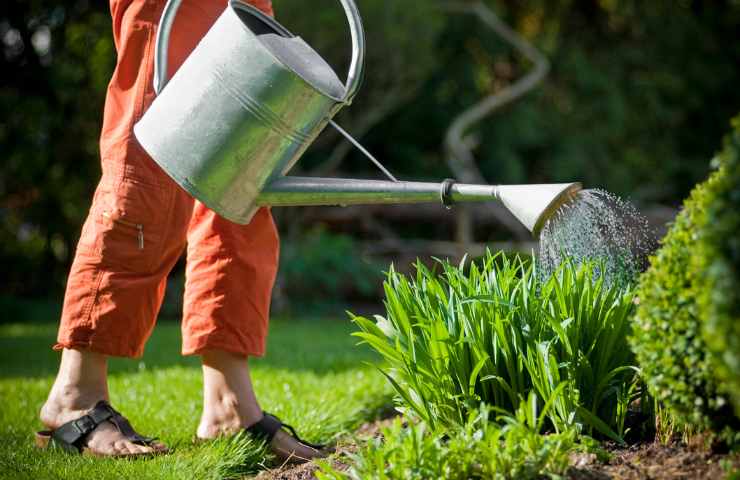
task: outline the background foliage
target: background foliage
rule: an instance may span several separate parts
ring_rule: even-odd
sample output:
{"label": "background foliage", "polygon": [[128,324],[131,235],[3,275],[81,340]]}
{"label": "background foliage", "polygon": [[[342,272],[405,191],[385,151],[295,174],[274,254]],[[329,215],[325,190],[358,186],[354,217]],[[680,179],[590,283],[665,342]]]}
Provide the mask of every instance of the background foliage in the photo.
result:
{"label": "background foliage", "polygon": [[[281,250],[279,278],[274,295],[275,307],[285,309],[298,306],[305,313],[306,308],[320,311],[328,307],[332,307],[331,302],[342,299],[358,302],[371,301],[376,297],[382,278],[380,265],[357,254],[352,237],[344,234],[332,234],[321,228],[315,228],[302,234],[300,241],[284,241]],[[296,305],[295,299],[301,299],[301,305]]]}
{"label": "background foliage", "polygon": [[[480,127],[477,155],[482,171],[490,182],[537,182],[575,179],[644,201],[676,204],[706,172],[705,159],[712,153],[731,114],[740,107],[740,44],[735,40],[740,19],[740,3],[733,0],[700,0],[644,2],[636,0],[538,0],[530,2],[486,0],[487,4],[549,57],[553,68],[542,87]],[[106,85],[115,61],[107,2],[72,0],[67,2],[7,0],[0,12],[0,154],[3,158],[0,173],[0,293],[37,296],[61,292],[74,247],[99,174],[97,143]],[[454,116],[480,98],[509,84],[530,67],[471,15],[453,13],[436,0],[359,0],[369,35],[368,79],[355,105],[341,114],[340,122],[356,133],[403,178],[442,178],[448,175],[441,141]],[[288,26],[308,39],[343,72],[348,58],[347,31],[341,10],[334,0],[275,0],[276,14]],[[327,132],[300,165],[303,171],[333,173],[339,168],[360,175],[376,175],[359,155],[341,147],[337,136]],[[304,232],[290,231],[291,240],[300,242]]]}

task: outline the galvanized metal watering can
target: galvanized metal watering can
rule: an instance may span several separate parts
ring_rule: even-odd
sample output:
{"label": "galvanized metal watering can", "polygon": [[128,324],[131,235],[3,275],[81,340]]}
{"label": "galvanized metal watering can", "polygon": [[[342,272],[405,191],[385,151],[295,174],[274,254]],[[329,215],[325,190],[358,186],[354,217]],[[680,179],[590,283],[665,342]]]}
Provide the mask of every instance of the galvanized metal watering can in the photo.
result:
{"label": "galvanized metal watering can", "polygon": [[155,58],[155,90],[159,96],[134,128],[135,136],[146,151],[182,188],[222,216],[237,223],[247,224],[260,206],[340,205],[391,203],[420,203],[440,200],[445,206],[455,202],[500,200],[536,235],[546,220],[558,207],[580,189],[580,184],[494,186],[460,184],[450,180],[441,183],[399,182],[389,174],[390,181],[289,177],[284,176],[329,122],[367,154],[363,148],[331,120],[338,111],[352,102],[360,87],[364,71],[365,38],[360,14],[353,0],[340,0],[349,22],[352,41],[352,59],[346,84],[341,83],[329,65],[310,47],[269,16],[238,0],[230,0],[224,12],[171,79],[167,80],[168,39],[181,0],[168,0],[160,22]]}

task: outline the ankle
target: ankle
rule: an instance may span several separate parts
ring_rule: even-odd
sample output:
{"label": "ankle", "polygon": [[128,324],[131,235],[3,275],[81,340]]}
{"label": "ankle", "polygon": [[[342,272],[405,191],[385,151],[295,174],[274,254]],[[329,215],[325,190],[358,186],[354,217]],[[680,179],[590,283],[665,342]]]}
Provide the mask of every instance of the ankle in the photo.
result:
{"label": "ankle", "polygon": [[263,416],[252,387],[247,358],[227,352],[218,350],[208,350],[203,352],[203,413],[197,435],[202,438],[212,438],[219,435],[232,434],[250,426],[260,420]]}
{"label": "ankle", "polygon": [[106,389],[85,389],[69,385],[61,386],[55,385],[49,395],[46,401],[40,411],[39,416],[43,424],[50,428],[57,428],[61,425],[82,415],[91,409],[101,400],[108,400],[108,395]]}
{"label": "ankle", "polygon": [[64,349],[61,360],[59,370],[48,397],[40,412],[40,416],[43,423],[50,427],[55,428],[61,424],[77,417],[94,407],[97,402],[108,399],[107,378],[107,357],[92,352],[72,349]]}
{"label": "ankle", "polygon": [[108,392],[105,385],[54,384],[47,400],[47,404],[52,404],[61,409],[68,410],[87,410],[94,407],[100,400],[108,400]]}
{"label": "ankle", "polygon": [[46,403],[55,405],[62,409],[72,410],[89,409],[99,401],[108,398],[107,377],[107,357],[93,352],[70,349],[64,349],[61,360],[59,370]]}
{"label": "ankle", "polygon": [[257,405],[242,404],[233,392],[224,392],[218,393],[212,392],[204,403],[204,408],[197,434],[201,438],[212,438],[236,433],[250,426],[260,420],[263,414]]}

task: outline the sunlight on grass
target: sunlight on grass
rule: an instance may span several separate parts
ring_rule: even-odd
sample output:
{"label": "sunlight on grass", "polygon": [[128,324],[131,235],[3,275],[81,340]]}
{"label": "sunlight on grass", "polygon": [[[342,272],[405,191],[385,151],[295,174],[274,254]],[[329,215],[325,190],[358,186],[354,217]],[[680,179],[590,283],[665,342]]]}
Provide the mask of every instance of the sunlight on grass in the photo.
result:
{"label": "sunlight on grass", "polygon": [[[155,435],[175,450],[173,454],[153,459],[132,461],[92,459],[55,452],[40,452],[33,447],[32,434],[40,425],[36,416],[52,382],[59,354],[49,350],[54,339],[56,326],[52,324],[0,325],[0,405],[0,478],[147,478],[159,479],[240,477],[259,470],[264,457],[260,446],[246,438],[193,445],[193,437],[199,419],[202,383],[198,359],[179,356],[180,341],[179,324],[163,322],[158,325],[142,360],[113,360],[110,369],[111,402],[145,435]],[[293,425],[307,440],[326,442],[352,430],[375,415],[389,400],[391,393],[384,378],[365,362],[375,358],[367,349],[357,347],[349,334],[353,328],[348,320],[311,320],[273,321],[267,358],[251,362],[255,386],[263,408]]]}

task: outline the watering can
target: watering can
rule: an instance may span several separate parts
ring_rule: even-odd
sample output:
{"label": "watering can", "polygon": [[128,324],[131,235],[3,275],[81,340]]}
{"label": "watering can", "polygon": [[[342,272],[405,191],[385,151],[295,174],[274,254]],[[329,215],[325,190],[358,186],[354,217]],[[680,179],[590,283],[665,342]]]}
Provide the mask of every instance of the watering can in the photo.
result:
{"label": "watering can", "polygon": [[340,0],[349,22],[352,44],[352,58],[346,83],[342,83],[331,68],[314,50],[276,21],[255,8],[238,0],[229,0],[225,10],[171,79],[167,79],[168,38],[181,0],[168,0],[162,15],[156,41],[154,85],[157,96],[149,109],[134,127],[135,136],[154,161],[184,189],[216,213],[236,223],[247,224],[260,206],[295,206],[417,203],[441,201],[447,207],[456,202],[500,200],[536,236],[546,220],[582,187],[577,183],[542,185],[475,185],[446,180],[440,183],[398,181],[383,169],[391,180],[362,180],[284,176],[327,125],[331,124],[376,162],[374,158],[332,120],[341,108],[352,103],[362,81],[365,55],[365,36],[359,11],[353,0]]}

